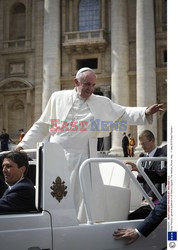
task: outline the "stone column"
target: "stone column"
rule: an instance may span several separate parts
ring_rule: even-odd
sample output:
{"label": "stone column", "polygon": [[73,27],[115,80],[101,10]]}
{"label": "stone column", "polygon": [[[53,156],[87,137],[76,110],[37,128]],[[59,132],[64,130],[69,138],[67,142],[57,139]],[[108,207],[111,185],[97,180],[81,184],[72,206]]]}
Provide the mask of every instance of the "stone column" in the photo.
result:
{"label": "stone column", "polygon": [[[4,126],[4,123],[3,125],[4,119],[4,114],[3,110],[4,106],[4,96],[1,91],[0,89],[1,94],[0,92],[0,124],[1,130]],[[1,146],[0,148],[1,150]]]}
{"label": "stone column", "polygon": [[73,31],[74,18],[73,15],[73,0],[69,0],[69,30],[70,32]]}
{"label": "stone column", "polygon": [[102,10],[101,8],[102,15],[101,13],[102,23],[102,29],[105,30],[106,28],[106,2],[107,1],[103,0],[101,2]]}
{"label": "stone column", "polygon": [[43,82],[42,109],[44,110],[45,107],[50,97],[53,92],[60,89],[60,17],[59,19],[60,13],[60,0],[45,0],[44,3],[44,34],[43,45],[44,43],[43,52]]}
{"label": "stone column", "polygon": [[26,129],[25,129],[26,131],[30,128],[32,123],[31,118],[31,111],[32,113],[31,108],[32,100],[31,95],[31,91],[29,88],[26,93]]}
{"label": "stone column", "polygon": [[[156,74],[155,51],[155,34],[154,19],[154,15],[153,0],[147,0],[145,1],[141,0],[137,0],[136,17],[136,42],[137,48],[136,46],[137,64],[137,106],[149,106],[153,104],[157,103],[156,92]],[[153,121],[153,125],[137,126],[137,137],[143,130],[147,129],[151,130],[154,134],[157,139],[157,115],[154,115]],[[139,147],[136,149],[138,150],[141,148]]]}
{"label": "stone column", "polygon": [[[103,151],[109,151],[110,147],[111,147],[110,136],[106,137],[104,137],[103,140]],[[110,91],[111,93],[110,83],[108,83],[107,86],[101,87],[100,89],[104,96],[108,97],[109,99],[110,97]]]}
{"label": "stone column", "polygon": [[[124,106],[129,106],[129,84],[128,71],[129,67],[128,50],[129,52],[128,45],[128,26],[127,5],[127,1],[123,0],[111,0],[111,14],[112,12],[111,19],[111,98],[114,102]],[[112,155],[123,155],[122,150],[121,144],[123,131],[112,131],[112,147],[110,151]]]}

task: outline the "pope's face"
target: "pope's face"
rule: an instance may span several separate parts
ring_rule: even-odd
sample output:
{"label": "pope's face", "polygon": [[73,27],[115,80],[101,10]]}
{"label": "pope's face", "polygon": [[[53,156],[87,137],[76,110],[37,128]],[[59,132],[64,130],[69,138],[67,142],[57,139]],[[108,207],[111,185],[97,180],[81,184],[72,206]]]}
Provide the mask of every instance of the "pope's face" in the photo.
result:
{"label": "pope's face", "polygon": [[83,77],[79,80],[75,79],[75,84],[77,92],[81,97],[85,99],[89,98],[94,91],[96,83],[96,76],[93,72],[87,71],[85,72],[83,72],[84,77]]}
{"label": "pope's face", "polygon": [[2,167],[3,169],[3,173],[5,180],[6,183],[10,185],[13,185],[14,184],[21,179],[23,175],[25,170],[25,166],[18,168],[18,165],[10,159],[9,158],[5,158],[3,161]]}

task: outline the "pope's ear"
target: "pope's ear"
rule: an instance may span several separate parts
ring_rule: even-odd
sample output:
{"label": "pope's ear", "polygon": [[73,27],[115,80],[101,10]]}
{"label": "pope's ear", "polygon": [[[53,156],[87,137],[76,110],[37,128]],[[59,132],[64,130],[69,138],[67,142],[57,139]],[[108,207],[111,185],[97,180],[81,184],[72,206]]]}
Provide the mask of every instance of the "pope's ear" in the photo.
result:
{"label": "pope's ear", "polygon": [[77,79],[75,77],[75,85],[76,87],[79,86],[79,83]]}

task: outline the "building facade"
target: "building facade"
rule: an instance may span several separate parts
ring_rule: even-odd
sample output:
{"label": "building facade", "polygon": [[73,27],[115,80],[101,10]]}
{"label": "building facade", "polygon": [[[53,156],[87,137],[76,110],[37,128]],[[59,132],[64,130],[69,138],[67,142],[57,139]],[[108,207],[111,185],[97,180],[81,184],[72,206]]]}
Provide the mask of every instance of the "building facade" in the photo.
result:
{"label": "building facade", "polygon": [[[76,72],[79,68],[87,66],[93,68],[97,75],[97,81],[96,94],[107,96],[117,103],[124,106],[148,106],[155,103],[165,103],[165,112],[154,115],[154,120],[152,126],[128,126],[126,133],[131,133],[136,138],[143,129],[149,128],[155,134],[158,144],[166,141],[167,123],[167,113],[166,109],[167,97],[167,0],[161,0],[7,0],[0,0],[0,129],[6,128],[12,139],[16,140],[18,136],[18,131],[22,128],[26,131],[30,128],[34,121],[38,119],[48,100],[53,91],[65,89],[70,89],[74,87],[74,79]],[[120,152],[123,131],[113,131],[110,137],[104,139],[102,145],[106,151],[110,149],[113,154]]]}

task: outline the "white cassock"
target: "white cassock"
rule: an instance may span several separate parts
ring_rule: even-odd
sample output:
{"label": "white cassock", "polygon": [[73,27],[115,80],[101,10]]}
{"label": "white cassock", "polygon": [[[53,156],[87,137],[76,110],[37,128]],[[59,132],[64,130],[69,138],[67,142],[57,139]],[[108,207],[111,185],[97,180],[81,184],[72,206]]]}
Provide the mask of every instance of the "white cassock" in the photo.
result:
{"label": "white cassock", "polygon": [[[36,147],[36,143],[42,141],[46,136],[50,135],[50,142],[60,143],[63,148],[68,162],[68,167],[70,174],[70,181],[73,192],[74,202],[78,216],[79,222],[85,222],[86,218],[83,206],[83,202],[78,175],[80,166],[84,160],[90,157],[96,157],[97,141],[97,137],[103,137],[108,136],[110,132],[110,128],[102,127],[102,121],[105,124],[116,121],[121,119],[130,125],[141,125],[148,122],[151,123],[151,116],[148,121],[145,116],[145,108],[131,107],[124,107],[112,102],[109,98],[92,94],[86,101],[76,94],[75,88],[74,90],[67,90],[55,92],[52,95],[43,113],[39,119],[26,134],[22,141],[17,145],[25,148],[23,149]],[[94,218],[98,221],[103,221],[104,215],[102,202],[104,202],[104,197],[102,191],[98,187],[102,185],[102,182],[99,170],[96,166],[93,168],[87,168],[85,175],[86,184],[93,207],[92,213]],[[92,128],[91,121],[97,121],[98,127]],[[97,189],[95,184],[97,182]],[[99,181],[101,185],[98,185]],[[94,154],[90,152],[95,152]]]}

